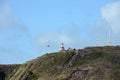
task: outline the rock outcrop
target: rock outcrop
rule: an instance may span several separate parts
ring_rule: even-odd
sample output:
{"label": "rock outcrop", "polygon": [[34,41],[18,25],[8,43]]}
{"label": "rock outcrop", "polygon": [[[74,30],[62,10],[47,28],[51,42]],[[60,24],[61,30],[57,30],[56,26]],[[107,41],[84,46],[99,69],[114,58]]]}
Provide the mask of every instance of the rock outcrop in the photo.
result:
{"label": "rock outcrop", "polygon": [[110,47],[86,47],[88,48],[72,51],[58,52],[47,54],[44,55],[33,60],[29,61],[24,64],[20,65],[14,65],[7,66],[9,65],[4,65],[2,68],[0,65],[0,80],[120,80],[120,47],[118,46],[112,46]]}

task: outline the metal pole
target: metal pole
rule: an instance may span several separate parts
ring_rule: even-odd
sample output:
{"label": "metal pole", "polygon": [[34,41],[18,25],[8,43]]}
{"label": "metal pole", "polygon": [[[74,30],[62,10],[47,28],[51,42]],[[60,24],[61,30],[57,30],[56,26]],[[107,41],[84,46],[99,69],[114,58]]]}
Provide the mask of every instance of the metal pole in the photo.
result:
{"label": "metal pole", "polygon": [[108,46],[111,46],[111,26],[109,26],[109,27],[108,31],[109,29],[108,34]]}

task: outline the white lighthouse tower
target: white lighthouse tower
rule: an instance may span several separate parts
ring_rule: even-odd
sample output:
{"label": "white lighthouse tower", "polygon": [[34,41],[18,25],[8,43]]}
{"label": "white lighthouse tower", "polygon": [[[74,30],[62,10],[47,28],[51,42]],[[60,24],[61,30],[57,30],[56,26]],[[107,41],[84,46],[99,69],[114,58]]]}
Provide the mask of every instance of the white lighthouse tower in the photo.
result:
{"label": "white lighthouse tower", "polygon": [[60,47],[60,51],[64,51],[65,50],[63,42]]}

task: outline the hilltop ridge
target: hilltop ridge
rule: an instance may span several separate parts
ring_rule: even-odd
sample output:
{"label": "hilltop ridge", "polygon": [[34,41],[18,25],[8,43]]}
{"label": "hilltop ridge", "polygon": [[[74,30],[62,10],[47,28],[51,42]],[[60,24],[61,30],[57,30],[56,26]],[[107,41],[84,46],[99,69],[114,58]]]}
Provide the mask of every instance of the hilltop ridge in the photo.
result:
{"label": "hilltop ridge", "polygon": [[[13,64],[11,69],[7,69],[11,66],[5,66],[9,67],[6,69],[3,69],[6,67],[0,67],[0,80],[120,80],[120,46],[106,46],[104,47],[88,47],[86,48],[73,51],[67,51],[67,50],[64,52],[56,52],[48,54],[46,54],[40,57],[37,57],[37,58],[20,65],[13,66]],[[2,75],[2,74],[3,72],[4,74],[4,79]]]}

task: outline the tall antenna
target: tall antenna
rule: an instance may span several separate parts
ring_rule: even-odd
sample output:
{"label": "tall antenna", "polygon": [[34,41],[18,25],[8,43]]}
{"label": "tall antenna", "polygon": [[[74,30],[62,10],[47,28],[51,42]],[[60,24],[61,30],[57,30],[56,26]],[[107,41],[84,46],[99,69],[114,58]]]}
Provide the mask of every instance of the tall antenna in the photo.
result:
{"label": "tall antenna", "polygon": [[96,39],[96,46],[98,46],[98,39]]}
{"label": "tall antenna", "polygon": [[111,46],[111,26],[109,26],[109,27],[108,31],[109,29],[108,34],[108,46]]}

